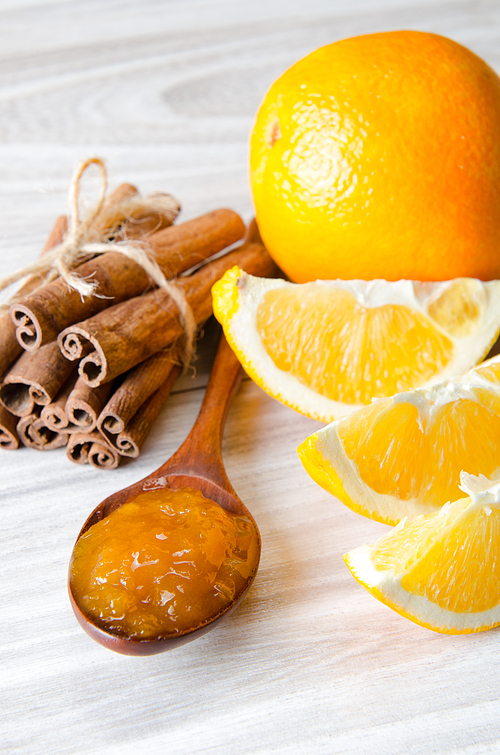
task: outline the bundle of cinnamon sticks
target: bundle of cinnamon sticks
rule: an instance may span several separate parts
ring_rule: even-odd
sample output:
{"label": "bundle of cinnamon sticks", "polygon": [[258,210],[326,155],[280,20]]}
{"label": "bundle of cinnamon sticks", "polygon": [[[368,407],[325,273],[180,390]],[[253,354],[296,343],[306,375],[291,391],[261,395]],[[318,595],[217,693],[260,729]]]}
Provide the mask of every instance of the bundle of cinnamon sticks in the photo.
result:
{"label": "bundle of cinnamon sticks", "polygon": [[[184,329],[178,306],[168,291],[155,286],[141,264],[113,250],[81,263],[74,272],[96,284],[95,295],[83,297],[59,276],[39,286],[39,281],[31,279],[18,291],[15,302],[0,320],[0,448],[15,449],[22,445],[41,450],[65,447],[68,459],[77,463],[89,463],[101,469],[114,469],[123,458],[137,457],[153,423],[169,395],[180,370]],[[241,218],[230,209],[220,209],[178,225],[165,216],[139,213],[105,232],[112,238],[138,239],[165,275],[182,292],[199,331],[212,313],[211,287],[231,266],[238,265],[251,274],[266,276],[275,274],[275,267],[255,230],[249,235]],[[57,219],[42,254],[62,243],[67,231],[67,217]],[[107,205],[138,194],[136,187],[124,183],[107,198]],[[224,254],[222,250],[241,242],[237,248]]]}

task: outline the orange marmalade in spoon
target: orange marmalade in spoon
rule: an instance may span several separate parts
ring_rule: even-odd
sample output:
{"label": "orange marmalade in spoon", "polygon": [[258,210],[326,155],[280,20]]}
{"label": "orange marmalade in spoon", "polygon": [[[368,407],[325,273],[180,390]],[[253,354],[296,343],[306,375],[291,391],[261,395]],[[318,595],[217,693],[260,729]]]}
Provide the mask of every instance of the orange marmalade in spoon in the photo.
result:
{"label": "orange marmalade in spoon", "polygon": [[221,613],[242,589],[255,563],[258,540],[255,527],[250,517],[233,515],[195,489],[185,488],[174,490],[163,488],[142,492],[90,528],[76,543],[70,566],[70,580],[73,596],[82,611],[105,630],[123,636],[140,639],[153,639],[195,628]]}

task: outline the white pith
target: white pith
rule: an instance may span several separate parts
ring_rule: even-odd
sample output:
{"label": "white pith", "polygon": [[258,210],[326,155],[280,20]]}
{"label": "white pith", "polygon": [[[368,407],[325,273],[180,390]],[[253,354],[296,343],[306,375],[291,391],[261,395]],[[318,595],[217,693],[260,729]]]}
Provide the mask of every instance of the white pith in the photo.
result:
{"label": "white pith", "polygon": [[471,505],[485,507],[489,505],[493,506],[500,503],[500,469],[497,470],[491,479],[481,474],[477,476],[462,471],[460,476],[461,482],[459,486],[471,499]]}

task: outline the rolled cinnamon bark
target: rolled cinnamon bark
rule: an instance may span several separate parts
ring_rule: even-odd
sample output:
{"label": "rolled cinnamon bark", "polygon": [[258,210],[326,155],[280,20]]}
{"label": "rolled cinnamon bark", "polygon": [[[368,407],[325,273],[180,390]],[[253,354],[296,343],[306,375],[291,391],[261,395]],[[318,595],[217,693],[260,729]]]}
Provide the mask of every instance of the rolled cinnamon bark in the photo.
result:
{"label": "rolled cinnamon bark", "polygon": [[88,432],[90,432],[95,429],[100,414],[107,401],[113,386],[112,382],[106,383],[92,389],[80,376],[69,395],[65,405],[65,413],[69,421]]}
{"label": "rolled cinnamon bark", "polygon": [[[63,215],[56,220],[43,248],[40,256],[43,256],[47,252],[51,250],[56,246],[61,243],[68,229],[68,220],[67,216]],[[29,285],[39,285],[36,280]],[[26,294],[30,292],[31,289],[25,292]]]}
{"label": "rolled cinnamon bark", "polygon": [[89,463],[98,468],[103,469],[115,469],[119,464],[121,458],[117,452],[96,429],[89,433],[82,431],[70,435],[66,451],[67,457],[72,461],[79,464],[85,464]]}
{"label": "rolled cinnamon bark", "polygon": [[20,418],[17,424],[17,428],[16,429],[20,440],[23,445],[27,447],[33,447],[35,441],[33,439],[31,435],[31,427],[34,421],[38,419],[40,415],[40,406],[35,406],[32,412]]}
{"label": "rolled cinnamon bark", "polygon": [[[173,368],[175,363],[180,364],[177,355],[170,350],[162,350],[153,355],[142,362],[128,372],[119,386],[102,409],[97,422],[97,428],[109,441],[111,436],[115,437],[123,431],[125,427],[148,398],[165,382]],[[87,386],[87,390],[99,390],[92,389]]]}
{"label": "rolled cinnamon bark", "polygon": [[68,426],[62,431],[56,431],[48,427],[41,416],[34,420],[28,428],[28,435],[32,442],[28,445],[37,450],[51,450],[66,446],[72,429]]}
{"label": "rolled cinnamon bark", "polygon": [[41,412],[41,417],[48,428],[57,432],[62,431],[71,424],[65,410],[67,400],[70,394],[73,389],[78,378],[78,373],[76,369],[63,385],[53,400],[49,404],[44,406]]}
{"label": "rolled cinnamon bark", "polygon": [[[0,320],[0,377],[10,367],[26,347],[25,343],[31,343],[33,330],[28,318],[18,318],[14,324],[10,313],[6,312]],[[117,238],[124,238],[127,234],[129,238],[136,238],[142,235],[163,228],[164,220],[156,216],[132,218],[121,226],[116,233]],[[61,243],[68,230],[68,216],[60,216],[56,221],[41,252],[41,256]],[[138,194],[137,188],[130,184],[122,183],[110,195],[107,201],[108,206],[121,202]],[[42,279],[33,275],[19,290],[15,296],[19,303],[41,284]]]}
{"label": "rolled cinnamon bark", "polygon": [[22,443],[27,447],[37,450],[50,450],[64,446],[67,444],[70,433],[68,427],[63,431],[56,431],[47,427],[40,415],[40,407],[36,406],[34,412],[20,419],[17,425],[17,432]]}
{"label": "rolled cinnamon bark", "polygon": [[[94,317],[64,330],[58,338],[62,353],[69,359],[78,359],[84,356],[79,365],[79,374],[88,385],[96,386],[109,381],[138,364],[148,357],[171,344],[183,334],[176,305],[165,291],[157,290],[114,306]],[[184,293],[194,315],[197,325],[201,326],[212,313],[211,287],[231,266],[238,265],[251,274],[269,277],[276,273],[277,267],[261,244],[246,244],[237,250],[207,264],[191,276],[177,280],[176,284]]]}
{"label": "rolled cinnamon bark", "polygon": [[128,183],[124,182],[114,189],[109,195],[106,200],[105,205],[109,206],[114,204],[115,205],[135,196],[138,195],[139,192],[136,186]]}
{"label": "rolled cinnamon bark", "polygon": [[[81,265],[77,269],[81,277],[92,276],[93,281],[98,284],[98,295],[82,299],[77,291],[69,291],[65,282],[59,279],[35,292],[11,308],[11,317],[18,328],[17,335],[23,348],[34,351],[42,345],[55,339],[61,331],[74,323],[84,320],[115,304],[139,295],[151,288],[151,282],[145,270],[137,263],[117,252],[109,252]],[[246,229],[240,217],[231,210],[222,209],[207,214],[193,220],[166,228],[151,235],[147,241],[151,254],[164,273],[167,279],[171,279],[242,238]]]}
{"label": "rolled cinnamon bark", "polygon": [[[136,187],[125,182],[119,186],[109,195],[93,225],[93,230],[98,239],[107,238],[114,240],[132,239],[149,234],[171,225],[180,211],[180,207],[176,200],[170,195],[160,192],[149,195],[145,198],[141,198]],[[158,206],[158,198],[162,198],[161,208],[155,211],[154,205]]]}
{"label": "rolled cinnamon bark", "polygon": [[[11,367],[23,351],[24,345],[20,345],[22,340],[30,343],[33,331],[29,320],[19,319],[15,325],[8,311],[0,319],[0,378]],[[135,214],[122,224],[115,234],[116,239],[128,238],[135,239],[166,227],[167,223],[166,217],[155,214],[145,216]],[[41,256],[56,246],[61,243],[68,229],[68,220],[66,216],[61,216],[56,221],[49,235],[42,251]],[[109,195],[107,205],[113,205],[133,197],[138,194],[138,189],[130,184],[123,183]],[[16,293],[15,298],[20,300],[29,295],[42,282],[39,277],[33,276]]]}
{"label": "rolled cinnamon bark", "polygon": [[46,405],[53,400],[74,369],[74,365],[65,358],[58,347],[57,341],[46,345],[34,353],[24,351],[6,375],[3,383],[0,387],[0,401],[8,411],[20,417],[26,416],[32,413],[35,404]]}
{"label": "rolled cinnamon bark", "polygon": [[[0,318],[0,378],[11,367],[22,352],[23,348],[18,341],[16,333],[16,327],[11,318],[9,312],[5,312]],[[67,220],[66,216],[61,216],[56,221],[42,251],[41,256],[61,242],[67,230]],[[22,286],[17,293],[16,298],[26,296],[38,285],[40,281],[37,277],[33,277]]]}
{"label": "rolled cinnamon bark", "polygon": [[118,434],[113,444],[121,455],[133,458],[138,457],[143,444],[149,434],[153,424],[156,419],[169,395],[176,380],[181,371],[181,366],[174,366],[169,376],[163,385],[152,394],[144,403],[139,410],[126,425],[123,431]]}
{"label": "rolled cinnamon bark", "polygon": [[[143,444],[149,433],[153,424],[170,393],[177,377],[181,371],[181,367],[168,361],[163,368],[162,383],[139,404],[139,395],[143,398],[146,392],[143,388],[147,381],[148,389],[158,382],[157,378],[159,374],[158,363],[150,370],[151,374],[148,380],[138,381],[137,373],[127,384],[127,378],[124,382],[125,389],[117,401],[113,402],[114,396],[105,408],[98,421],[98,428],[111,445],[122,455],[132,458],[138,457]],[[134,389],[134,383],[138,386]]]}
{"label": "rolled cinnamon bark", "polygon": [[[171,225],[180,210],[179,206],[171,196],[164,193],[158,192],[147,197],[145,201],[151,198],[162,197],[168,197],[172,203],[172,211],[168,214],[156,212],[150,208],[146,211],[143,203],[134,203],[134,199],[139,196],[138,188],[130,184],[124,183],[117,187],[109,196],[104,204],[103,208],[96,221],[94,228],[98,237],[106,236],[110,239],[115,240],[133,239],[148,235]],[[121,215],[117,215],[116,205],[121,205],[120,210]]]}
{"label": "rolled cinnamon bark", "polygon": [[0,406],[0,448],[8,450],[14,450],[18,448],[19,444],[19,439],[16,428],[19,419],[13,415],[2,406]]}
{"label": "rolled cinnamon bark", "polygon": [[[114,241],[131,240],[141,238],[146,238],[163,229],[172,225],[172,222],[164,215],[152,212],[145,215],[143,211],[140,212],[132,210],[127,220],[113,236]],[[160,192],[155,193],[149,197],[168,196]]]}
{"label": "rolled cinnamon bark", "polygon": [[12,366],[23,350],[18,341],[16,335],[16,328],[12,321],[8,311],[0,319],[0,378]]}

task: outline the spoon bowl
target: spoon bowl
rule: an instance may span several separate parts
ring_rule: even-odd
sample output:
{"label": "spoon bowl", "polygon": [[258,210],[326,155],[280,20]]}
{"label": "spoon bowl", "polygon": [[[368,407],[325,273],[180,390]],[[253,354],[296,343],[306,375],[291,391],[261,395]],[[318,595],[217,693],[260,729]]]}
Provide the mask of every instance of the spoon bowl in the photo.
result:
{"label": "spoon bowl", "polygon": [[232,601],[217,614],[185,630],[151,639],[130,637],[108,631],[87,615],[78,604],[72,589],[70,577],[68,581],[70,601],[77,620],[90,637],[106,647],[120,653],[130,655],[150,655],[168,650],[202,636],[237,607],[253,582],[258,568],[261,548],[260,535],[255,521],[233,489],[224,469],[221,450],[222,433],[228,409],[241,380],[242,370],[239,363],[222,335],[201,409],[192,430],[182,445],[166,463],[143,479],[109,496],[95,508],[81,529],[76,542],[94,525],[107,517],[114,511],[144,492],[168,488],[174,490],[185,488],[195,489],[233,515],[249,517],[253,525],[255,541],[254,557],[243,585],[235,595]]}

